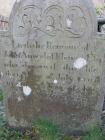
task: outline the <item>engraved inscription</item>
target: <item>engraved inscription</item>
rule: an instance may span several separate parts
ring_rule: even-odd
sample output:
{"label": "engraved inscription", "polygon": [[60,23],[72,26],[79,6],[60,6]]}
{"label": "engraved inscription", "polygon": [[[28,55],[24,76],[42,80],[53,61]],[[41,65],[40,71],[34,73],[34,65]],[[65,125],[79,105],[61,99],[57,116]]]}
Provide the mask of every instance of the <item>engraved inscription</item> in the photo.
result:
{"label": "engraved inscription", "polygon": [[[92,90],[92,94],[94,94],[93,99],[96,95],[98,88],[98,86],[97,86],[100,82],[100,72],[98,78],[97,75],[93,76],[95,70],[96,72],[101,60],[97,56],[94,58],[96,52],[92,53],[94,52],[87,50],[90,44],[86,44],[81,48],[80,49],[78,44],[74,45],[69,43],[65,45],[59,44],[60,45],[53,44],[53,42],[48,41],[43,44],[38,43],[40,42],[35,41],[34,43],[21,45],[20,43],[16,45],[14,50],[8,50],[4,51],[5,57],[8,61],[4,64],[4,66],[7,70],[6,72],[6,76],[8,80],[7,85],[9,85],[12,87],[16,87],[16,86],[20,80],[22,85],[28,85],[33,90],[34,94],[42,94],[46,96],[51,100],[56,100],[60,97],[64,103],[68,102],[72,99],[73,104],[78,104],[78,103],[85,107],[88,105],[88,100],[86,97],[88,94],[88,88]],[[92,58],[96,64],[97,62],[97,65],[88,65],[88,63]],[[81,63],[82,60],[86,61],[81,68],[79,63]],[[82,69],[82,72],[78,72],[77,68]],[[80,73],[85,73],[82,77],[82,74],[80,77]],[[68,97],[68,101],[66,100],[65,96]],[[79,55],[77,52],[78,48],[79,48]],[[90,75],[90,77],[86,78],[88,77],[85,75]],[[16,78],[16,82],[14,82],[14,78]],[[84,58],[83,59],[78,57],[80,56]],[[17,71],[17,69],[20,67],[19,71]],[[91,88],[91,84],[92,86],[93,84],[92,89]],[[15,50],[18,48],[18,51]],[[32,49],[31,53],[30,49]],[[85,53],[85,55],[82,54]],[[74,66],[77,65],[77,67]],[[77,61],[79,60],[80,62]]]}
{"label": "engraved inscription", "polygon": [[[92,22],[88,20],[85,16],[84,12],[80,7],[76,6],[71,6],[67,8],[67,12],[65,15],[64,10],[61,6],[57,5],[53,5],[49,7],[44,10],[39,7],[35,5],[28,5],[24,7],[18,13],[17,11],[13,24],[13,34],[14,38],[19,37],[27,37],[28,39],[32,37],[35,38],[40,37],[40,36],[45,34],[53,37],[60,33],[60,34],[64,34],[68,37],[73,38],[79,38],[85,35],[86,29],[87,27],[88,29],[88,24],[89,24]],[[90,23],[88,23],[89,21]]]}

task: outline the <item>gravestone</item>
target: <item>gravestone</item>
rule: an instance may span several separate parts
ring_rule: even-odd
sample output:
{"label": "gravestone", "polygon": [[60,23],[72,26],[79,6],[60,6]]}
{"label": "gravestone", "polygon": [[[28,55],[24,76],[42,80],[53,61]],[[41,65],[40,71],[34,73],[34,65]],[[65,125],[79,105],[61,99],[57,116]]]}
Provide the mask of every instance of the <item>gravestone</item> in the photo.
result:
{"label": "gravestone", "polygon": [[102,106],[101,101],[102,103],[103,96],[100,90],[101,83],[102,79],[102,67],[103,59],[100,55],[100,49],[97,45],[96,37],[97,33],[97,25],[96,18],[93,6],[90,0],[24,0],[16,2],[12,11],[10,18],[9,34],[10,42],[8,49],[7,50],[7,46],[3,48],[3,53],[5,58],[4,69],[3,68],[4,76],[4,87],[6,95],[7,116],[8,120],[10,126],[20,127],[30,127],[33,120],[38,118],[47,119],[51,120],[58,124],[63,128],[64,128],[65,132],[73,130],[82,129],[86,124],[99,119]]}

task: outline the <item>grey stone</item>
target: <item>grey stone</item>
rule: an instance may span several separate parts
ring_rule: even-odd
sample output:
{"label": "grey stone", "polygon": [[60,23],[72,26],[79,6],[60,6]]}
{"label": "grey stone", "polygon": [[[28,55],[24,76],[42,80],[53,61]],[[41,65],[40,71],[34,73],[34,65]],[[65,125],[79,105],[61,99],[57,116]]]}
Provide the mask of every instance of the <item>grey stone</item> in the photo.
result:
{"label": "grey stone", "polygon": [[5,59],[3,66],[4,80],[4,87],[6,95],[6,99],[7,113],[8,121],[10,126],[23,127],[30,127],[32,123],[33,119],[36,119],[40,117],[43,119],[45,118],[53,121],[60,125],[66,132],[80,129],[84,129],[84,127],[92,122],[97,122],[100,120],[100,116],[102,108],[103,96],[103,92],[100,92],[102,81],[102,67],[104,58],[103,47],[104,46],[97,37],[97,25],[95,12],[92,4],[90,0],[23,0],[19,2],[16,2],[12,11],[10,19],[10,23],[8,37],[9,35],[8,41],[5,43],[8,44],[8,50],[6,44],[2,51]]}

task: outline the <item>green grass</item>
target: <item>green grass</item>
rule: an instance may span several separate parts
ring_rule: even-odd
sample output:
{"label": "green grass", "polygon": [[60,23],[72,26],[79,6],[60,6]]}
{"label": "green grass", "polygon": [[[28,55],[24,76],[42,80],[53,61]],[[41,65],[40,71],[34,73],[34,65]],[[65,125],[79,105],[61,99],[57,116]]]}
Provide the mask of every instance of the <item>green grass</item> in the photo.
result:
{"label": "green grass", "polygon": [[10,129],[11,128],[7,127],[6,122],[2,116],[0,116],[0,140],[105,140],[105,130],[101,128],[97,125],[93,126],[94,127],[89,128],[88,132],[85,136],[81,137],[64,136],[62,131],[61,130],[58,125],[57,125],[51,121],[44,119],[39,119],[33,123],[33,126],[31,130],[23,130],[25,131],[20,130]]}
{"label": "green grass", "polygon": [[19,130],[11,129],[6,126],[5,126],[1,128],[0,129],[0,140],[39,140],[37,136],[36,137],[36,133],[31,131],[32,130],[28,131],[30,130],[25,130],[24,132],[21,130]]}
{"label": "green grass", "polygon": [[38,139],[43,140],[61,140],[62,138],[62,132],[58,126],[52,122],[48,120],[44,119],[38,119],[34,124],[34,126],[38,132],[38,134],[40,138]]}
{"label": "green grass", "polygon": [[84,140],[105,140],[105,134],[104,129],[101,129],[100,127],[96,125],[97,126],[92,126],[94,127],[90,128],[87,134],[83,139]]}
{"label": "green grass", "polygon": [[10,129],[11,128],[7,127],[6,122],[3,118],[4,117],[0,116],[0,140],[62,140],[62,133],[59,127],[52,122],[47,120],[42,119],[38,119],[37,121],[33,123],[33,128],[30,130],[25,130],[24,132],[20,130]]}
{"label": "green grass", "polygon": [[2,102],[4,98],[3,91],[4,90],[0,89],[0,102]]}

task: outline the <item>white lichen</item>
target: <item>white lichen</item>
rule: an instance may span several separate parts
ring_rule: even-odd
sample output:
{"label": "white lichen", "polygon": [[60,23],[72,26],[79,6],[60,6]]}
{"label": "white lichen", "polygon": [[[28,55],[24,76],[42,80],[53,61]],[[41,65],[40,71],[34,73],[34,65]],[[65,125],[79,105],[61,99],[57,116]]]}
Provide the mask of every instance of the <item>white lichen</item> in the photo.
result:
{"label": "white lichen", "polygon": [[54,83],[55,84],[59,83],[58,82],[55,78]]}
{"label": "white lichen", "polygon": [[83,58],[79,58],[75,60],[74,64],[74,68],[79,69],[80,69],[87,65],[87,61]]}
{"label": "white lichen", "polygon": [[1,72],[0,75],[0,77],[3,77],[3,72]]}
{"label": "white lichen", "polygon": [[23,92],[25,96],[29,96],[32,92],[32,89],[28,86],[23,86]]}
{"label": "white lichen", "polygon": [[19,83],[15,86],[18,87],[22,87],[21,82],[17,82]]}
{"label": "white lichen", "polygon": [[66,20],[67,24],[67,27],[70,28],[71,28],[72,22],[68,17]]}
{"label": "white lichen", "polygon": [[24,99],[23,98],[19,96],[17,99],[19,103],[20,102]]}

